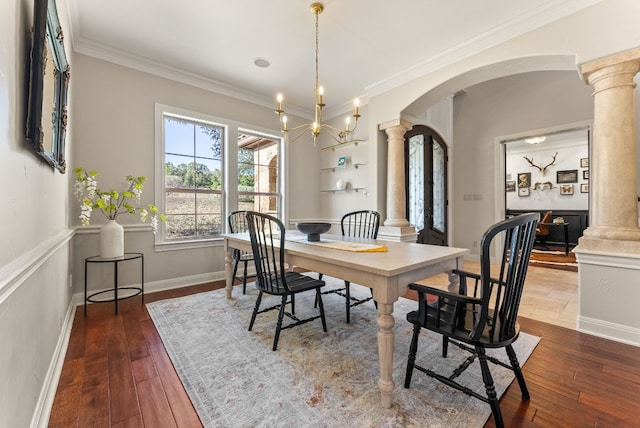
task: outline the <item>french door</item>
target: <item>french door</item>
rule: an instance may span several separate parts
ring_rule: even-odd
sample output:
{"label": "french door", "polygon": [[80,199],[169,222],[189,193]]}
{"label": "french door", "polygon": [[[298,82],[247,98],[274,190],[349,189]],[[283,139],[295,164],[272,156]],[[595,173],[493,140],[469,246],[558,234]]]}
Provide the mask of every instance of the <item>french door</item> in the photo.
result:
{"label": "french door", "polygon": [[423,125],[417,125],[405,134],[405,167],[407,212],[409,223],[416,228],[418,235],[417,242],[425,244],[447,245],[447,163],[448,159],[446,143],[433,129]]}

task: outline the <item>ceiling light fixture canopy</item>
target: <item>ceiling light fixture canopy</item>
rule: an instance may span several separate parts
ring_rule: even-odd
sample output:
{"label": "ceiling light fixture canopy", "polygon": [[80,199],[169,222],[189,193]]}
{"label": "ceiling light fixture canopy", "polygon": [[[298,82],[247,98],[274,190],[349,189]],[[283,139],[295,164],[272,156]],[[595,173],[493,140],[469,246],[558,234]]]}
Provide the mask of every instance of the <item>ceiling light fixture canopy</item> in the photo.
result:
{"label": "ceiling light fixture canopy", "polygon": [[533,137],[525,138],[525,140],[524,141],[529,144],[538,144],[543,142],[546,140],[546,136],[536,136],[538,137]]}
{"label": "ceiling light fixture canopy", "polygon": [[[345,121],[345,128],[341,130],[328,124],[322,123],[323,119],[323,109],[325,105],[323,97],[324,93],[323,87],[319,85],[319,72],[318,50],[319,41],[318,20],[319,14],[323,12],[324,8],[322,3],[317,2],[310,5],[311,12],[315,14],[315,88],[314,97],[315,101],[314,114],[314,122],[304,124],[291,128],[287,128],[287,117],[283,108],[283,98],[282,94],[278,94],[277,99],[277,108],[275,111],[279,118],[281,125],[281,129],[286,140],[292,143],[298,140],[306,131],[310,131],[315,144],[317,138],[321,131],[325,131],[334,140],[339,143],[346,142],[351,132],[356,129],[358,120],[360,118],[359,109],[359,102],[357,98],[354,103],[353,124],[353,128],[351,128],[351,117],[347,117]],[[301,131],[290,141],[288,135],[290,131],[296,132]]]}

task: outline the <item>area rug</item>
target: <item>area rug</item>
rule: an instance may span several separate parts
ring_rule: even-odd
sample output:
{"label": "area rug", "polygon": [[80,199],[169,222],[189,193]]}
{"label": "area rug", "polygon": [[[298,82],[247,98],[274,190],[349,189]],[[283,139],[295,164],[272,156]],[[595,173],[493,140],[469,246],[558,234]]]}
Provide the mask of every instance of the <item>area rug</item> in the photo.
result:
{"label": "area rug", "polygon": [[[403,388],[404,374],[412,328],[405,318],[406,313],[416,308],[417,302],[402,298],[395,305],[395,342],[393,377],[397,387],[393,394],[393,407],[382,409],[377,383],[379,371],[378,366],[376,310],[372,301],[351,309],[351,324],[345,324],[344,298],[332,293],[323,297],[329,332],[323,333],[320,319],[282,332],[277,351],[271,351],[277,313],[273,311],[258,315],[252,332],[246,331],[258,291],[248,284],[246,296],[233,289],[238,305],[229,306],[224,289],[151,303],[146,306],[202,423],[206,427],[482,427],[491,413],[487,404],[443,385],[415,371],[410,389]],[[456,366],[468,355],[451,345],[448,359],[441,358],[441,337],[424,332],[419,347],[418,364],[437,369]],[[521,364],[525,362],[539,341],[538,337],[522,333],[514,346]],[[484,391],[478,363],[474,363],[460,378],[460,382],[476,390]],[[513,379],[512,371],[494,365],[492,369],[498,394],[502,395]],[[314,293],[296,296],[296,312],[298,316],[318,313],[313,307]],[[370,296],[370,289],[352,284],[352,295]],[[339,287],[343,282],[326,277],[327,287]],[[505,361],[507,354],[503,351],[491,353]],[[273,297],[263,300],[265,305],[273,302]]]}
{"label": "area rug", "polygon": [[575,254],[571,251],[565,256],[564,246],[550,246],[544,249],[535,246],[531,253],[530,263],[536,266],[578,272],[578,266],[576,261]]}

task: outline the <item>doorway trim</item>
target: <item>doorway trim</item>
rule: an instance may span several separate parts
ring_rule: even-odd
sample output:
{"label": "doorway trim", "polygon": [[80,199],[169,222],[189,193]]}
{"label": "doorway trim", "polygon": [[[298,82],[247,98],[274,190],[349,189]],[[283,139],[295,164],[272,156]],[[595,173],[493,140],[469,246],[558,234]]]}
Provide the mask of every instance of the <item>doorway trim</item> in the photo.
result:
{"label": "doorway trim", "polygon": [[[589,132],[588,147],[589,158],[592,158],[592,149],[593,121],[591,120],[577,122],[525,131],[517,133],[494,137],[494,157],[498,167],[494,179],[494,204],[495,222],[504,220],[506,215],[505,182],[504,178],[506,173],[505,156],[505,143],[516,140],[520,140],[533,135],[540,135],[557,133],[584,128]],[[492,250],[492,254],[496,254],[496,249],[501,247],[504,243],[496,241],[496,245]],[[589,201],[589,212],[591,212],[591,201]]]}

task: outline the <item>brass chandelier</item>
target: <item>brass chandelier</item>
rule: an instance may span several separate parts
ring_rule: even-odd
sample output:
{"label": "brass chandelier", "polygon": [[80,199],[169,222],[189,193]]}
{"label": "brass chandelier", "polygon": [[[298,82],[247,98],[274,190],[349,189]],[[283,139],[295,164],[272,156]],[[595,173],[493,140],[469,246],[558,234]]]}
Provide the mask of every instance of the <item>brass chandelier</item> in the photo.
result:
{"label": "brass chandelier", "polygon": [[[275,111],[279,118],[281,125],[281,129],[284,135],[286,141],[293,143],[299,139],[306,131],[310,131],[315,144],[317,138],[321,131],[325,131],[332,139],[339,143],[343,143],[347,141],[351,132],[356,129],[358,120],[360,118],[359,109],[359,102],[357,98],[354,103],[353,124],[353,128],[351,128],[351,117],[347,117],[345,121],[345,128],[342,130],[328,124],[323,123],[323,109],[325,105],[323,100],[324,90],[319,84],[318,72],[319,68],[318,53],[319,38],[318,23],[319,14],[323,12],[324,8],[323,3],[315,2],[310,5],[311,12],[315,14],[315,86],[314,97],[315,101],[314,114],[314,122],[304,124],[291,128],[287,128],[287,117],[283,108],[283,98],[282,94],[278,94],[277,99],[277,108]],[[293,139],[289,140],[289,131],[299,132]]]}

